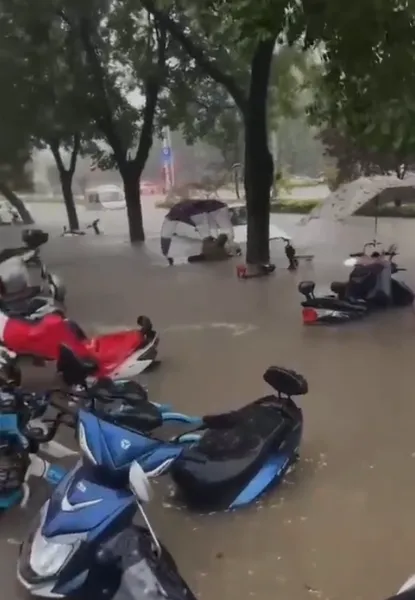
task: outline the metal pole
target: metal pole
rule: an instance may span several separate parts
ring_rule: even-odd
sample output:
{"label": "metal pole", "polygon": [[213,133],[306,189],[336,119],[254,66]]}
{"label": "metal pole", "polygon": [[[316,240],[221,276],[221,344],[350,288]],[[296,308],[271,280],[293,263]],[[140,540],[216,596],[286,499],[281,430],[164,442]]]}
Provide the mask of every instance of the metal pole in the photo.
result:
{"label": "metal pole", "polygon": [[277,200],[278,194],[277,176],[279,168],[279,146],[278,135],[277,131],[273,130],[271,132],[271,151],[273,159],[274,166],[273,189],[273,198]]}
{"label": "metal pole", "polygon": [[165,185],[167,193],[172,189],[175,184],[172,148],[171,145],[171,132],[169,127],[165,127],[163,130],[163,136],[162,140],[163,146],[162,152],[163,160],[163,168],[165,180]]}
{"label": "metal pole", "polygon": [[174,159],[171,136],[171,131],[169,127],[166,127],[166,136],[169,148],[170,148],[170,177],[172,184],[173,188],[175,185],[175,178]]}

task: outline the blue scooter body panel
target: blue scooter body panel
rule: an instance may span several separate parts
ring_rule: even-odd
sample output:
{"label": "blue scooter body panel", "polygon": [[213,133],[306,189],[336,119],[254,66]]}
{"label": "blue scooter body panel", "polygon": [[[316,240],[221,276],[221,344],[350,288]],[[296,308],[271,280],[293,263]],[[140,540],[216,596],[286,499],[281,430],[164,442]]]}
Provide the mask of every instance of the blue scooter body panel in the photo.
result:
{"label": "blue scooter body panel", "polygon": [[269,489],[279,484],[284,477],[288,469],[297,461],[302,435],[303,426],[301,421],[297,428],[295,428],[281,449],[276,453],[271,455],[261,468],[234,500],[229,507],[230,509],[239,508],[252,503],[258,499]]}

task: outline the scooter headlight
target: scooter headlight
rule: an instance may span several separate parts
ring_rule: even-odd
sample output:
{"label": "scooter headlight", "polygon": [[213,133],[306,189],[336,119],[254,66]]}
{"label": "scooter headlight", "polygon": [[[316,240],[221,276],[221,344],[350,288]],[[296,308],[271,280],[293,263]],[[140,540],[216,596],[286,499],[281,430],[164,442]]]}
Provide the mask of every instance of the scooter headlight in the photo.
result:
{"label": "scooter headlight", "polygon": [[29,560],[30,567],[36,575],[46,578],[56,575],[66,564],[78,547],[78,542],[71,543],[58,543],[48,540],[41,535],[40,530],[36,530],[32,543]]}
{"label": "scooter headlight", "polygon": [[58,538],[49,539],[45,538],[42,534],[43,527],[47,512],[49,501],[43,507],[31,528],[31,532],[23,543],[17,569],[19,580],[29,583],[35,583],[42,579],[48,579],[57,575],[67,564],[82,542],[82,538],[79,534],[58,536]]}
{"label": "scooter headlight", "polygon": [[84,425],[79,421],[78,428],[78,439],[80,448],[83,454],[92,464],[97,465],[97,462],[91,449],[89,448]]}

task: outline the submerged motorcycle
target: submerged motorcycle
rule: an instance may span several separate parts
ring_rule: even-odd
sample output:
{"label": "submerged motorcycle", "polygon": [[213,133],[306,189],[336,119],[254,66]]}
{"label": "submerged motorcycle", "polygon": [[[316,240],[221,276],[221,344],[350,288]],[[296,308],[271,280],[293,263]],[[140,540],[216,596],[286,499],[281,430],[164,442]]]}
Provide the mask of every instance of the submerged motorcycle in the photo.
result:
{"label": "submerged motorcycle", "polygon": [[[252,503],[271,487],[279,483],[287,471],[297,460],[302,434],[303,421],[302,412],[292,400],[292,396],[307,394],[308,388],[306,380],[297,373],[278,367],[269,367],[264,375],[264,380],[277,391],[277,396],[269,395],[255,401],[240,409],[223,414],[193,417],[179,413],[169,413],[168,420],[193,425],[193,429],[175,437],[167,444],[152,433],[167,420],[157,407],[137,403],[129,409],[125,407],[120,411],[105,415],[82,410],[78,413],[78,440],[84,457],[97,468],[102,467],[107,473],[106,478],[126,483],[126,470],[133,459],[152,471],[170,466],[169,471],[182,498],[190,507],[209,511],[232,509]],[[77,387],[89,374],[88,367],[66,347],[61,356],[62,369],[66,374],[65,383],[71,388]],[[107,394],[117,396],[116,386]]]}
{"label": "submerged motorcycle", "polygon": [[[98,478],[91,473],[91,480],[85,484],[84,479],[76,475],[77,471],[62,482],[52,498],[44,505],[26,540],[21,547],[17,568],[17,579],[31,595],[46,598],[69,598],[103,600],[197,600],[180,574],[173,558],[157,538],[142,505],[151,499],[151,489],[148,477],[138,463],[133,462],[129,469],[129,490],[104,488]],[[142,521],[140,526],[132,522],[138,508]]]}
{"label": "submerged motorcycle", "polygon": [[40,258],[40,247],[49,241],[49,234],[39,229],[25,229],[22,233],[22,238],[23,246],[11,248],[6,248],[0,251],[0,263],[1,263],[13,257],[21,257],[27,266],[40,266],[41,263]]}
{"label": "submerged motorcycle", "polygon": [[367,247],[378,245],[375,241],[364,245],[363,252],[351,253],[344,264],[349,267],[356,267],[363,258],[380,258],[387,259],[390,264],[390,295],[389,299],[382,295],[382,302],[379,301],[379,295],[375,294],[377,286],[376,277],[368,270],[363,261],[360,272],[354,271],[352,275],[355,285],[364,290],[362,297],[356,294],[352,297],[347,293],[351,282],[333,282],[330,287],[333,294],[319,296],[315,295],[315,283],[311,281],[303,281],[299,283],[298,290],[306,299],[301,302],[303,323],[307,325],[323,323],[332,324],[347,322],[363,318],[374,310],[390,307],[404,307],[412,304],[415,296],[412,290],[402,281],[396,278],[396,273],[407,270],[398,266],[394,259],[397,255],[397,250],[395,245],[380,253],[376,252],[369,257],[366,252]]}
{"label": "submerged motorcycle", "polygon": [[[218,503],[217,495],[222,506],[238,506],[251,501],[280,478],[297,457],[302,431],[302,414],[291,399],[292,395],[306,394],[307,390],[306,380],[294,372],[275,367],[267,370],[265,380],[278,390],[278,398],[270,396],[250,405],[249,416],[244,410],[202,419],[192,419],[178,413],[164,413],[155,405],[135,403],[131,410],[113,411],[109,414],[78,410],[78,437],[83,459],[58,485],[42,509],[21,549],[17,572],[19,581],[33,596],[86,598],[89,593],[96,600],[102,598],[125,598],[117,595],[124,582],[129,581],[128,596],[137,600],[146,598],[180,600],[194,597],[180,576],[173,560],[159,543],[143,513],[146,529],[132,524],[137,508],[136,501],[142,502],[144,495],[138,492],[137,477],[141,481],[161,475],[182,463],[182,476],[189,481],[188,493],[207,494],[209,501]],[[65,382],[71,387],[88,377],[88,367],[68,349],[63,348],[61,357]],[[199,425],[194,432],[166,442],[147,434],[162,424],[166,419]],[[216,441],[208,435],[214,431],[218,433]],[[208,449],[214,446],[214,455],[209,456]],[[131,568],[136,577],[126,577]],[[193,472],[185,465],[195,465]],[[258,415],[254,419],[254,406]]]}
{"label": "submerged motorcycle", "polygon": [[123,331],[92,337],[88,337],[78,324],[64,317],[61,313],[54,312],[35,320],[11,317],[0,310],[0,342],[10,355],[9,368],[17,368],[16,362],[22,357],[28,358],[36,364],[42,365],[50,361],[56,361],[58,373],[61,371],[59,360],[59,349],[62,344],[68,346],[88,363],[90,379],[95,380],[105,376],[114,379],[133,378],[157,362],[159,338],[150,320],[143,316],[137,318],[137,329]]}
{"label": "submerged motorcycle", "polygon": [[52,419],[43,419],[45,413],[49,404],[49,394],[36,394],[17,389],[6,383],[0,390],[0,513],[17,505],[26,506],[30,494],[29,479],[33,476],[42,478],[53,485],[59,482],[65,474],[65,470],[38,456],[39,451],[57,457],[63,454],[56,455],[56,449],[62,448],[59,444],[53,446],[52,441],[57,432],[59,424],[59,417]]}
{"label": "submerged motorcycle", "polygon": [[[43,263],[40,270],[40,277],[43,283],[41,286],[31,285],[27,285],[28,278],[23,265],[16,264],[17,269],[13,272],[9,272],[6,278],[1,264],[0,267],[0,280],[3,287],[3,292],[0,298],[0,310],[12,317],[23,317],[29,320],[36,320],[47,314],[58,312],[64,315],[65,309],[66,289],[62,282],[58,276],[49,272]],[[16,293],[10,293],[10,288],[13,288],[12,281],[13,279],[15,289],[20,287],[20,291]]]}

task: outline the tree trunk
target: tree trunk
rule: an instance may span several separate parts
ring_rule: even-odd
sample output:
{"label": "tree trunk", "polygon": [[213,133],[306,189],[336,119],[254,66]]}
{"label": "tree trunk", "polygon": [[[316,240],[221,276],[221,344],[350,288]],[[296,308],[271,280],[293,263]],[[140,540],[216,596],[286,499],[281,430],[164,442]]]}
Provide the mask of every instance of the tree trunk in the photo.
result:
{"label": "tree trunk", "polygon": [[251,77],[248,103],[244,117],[245,133],[245,173],[244,180],[247,209],[247,249],[246,260],[248,264],[259,265],[269,263],[269,231],[271,190],[273,183],[273,161],[268,144],[267,121],[267,98],[269,77],[275,40],[259,42],[254,55],[251,67]]}
{"label": "tree trunk", "polygon": [[2,194],[18,212],[22,220],[25,225],[30,225],[34,224],[34,220],[26,207],[24,203],[4,182],[0,182],[0,194]]}
{"label": "tree trunk", "polygon": [[79,221],[72,188],[72,182],[73,176],[71,172],[65,170],[60,173],[60,179],[62,192],[63,196],[68,219],[69,229],[72,230],[79,230]]}
{"label": "tree trunk", "polygon": [[123,179],[125,199],[126,200],[127,214],[130,238],[131,243],[141,242],[145,241],[145,237],[141,204],[140,197],[140,175],[135,167],[134,163],[130,163],[123,169],[119,171]]}
{"label": "tree trunk", "polygon": [[69,169],[65,168],[60,151],[60,141],[56,139],[49,141],[49,146],[54,157],[59,174],[62,192],[68,219],[69,229],[73,231],[79,230],[79,221],[72,188],[73,177],[76,169],[77,160],[80,149],[81,138],[79,134],[74,134],[73,139],[73,146],[71,154]]}

